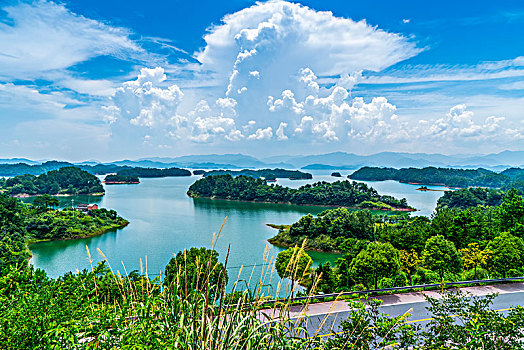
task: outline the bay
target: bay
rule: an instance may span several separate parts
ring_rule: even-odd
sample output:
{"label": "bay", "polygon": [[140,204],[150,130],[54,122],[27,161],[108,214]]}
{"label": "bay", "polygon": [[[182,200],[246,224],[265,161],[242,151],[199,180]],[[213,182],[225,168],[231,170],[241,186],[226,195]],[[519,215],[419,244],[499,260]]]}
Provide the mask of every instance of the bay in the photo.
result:
{"label": "bay", "polygon": [[[31,263],[37,268],[43,269],[53,278],[70,271],[91,269],[86,250],[87,245],[94,263],[105,259],[99,252],[103,252],[113,270],[124,274],[133,270],[140,270],[140,260],[150,276],[154,277],[162,273],[170,258],[178,252],[191,247],[214,247],[220,254],[219,260],[224,261],[229,245],[228,271],[230,278],[229,288],[239,275],[243,285],[255,283],[260,278],[263,263],[267,265],[282,249],[268,244],[267,239],[275,235],[276,231],[265,224],[290,224],[309,213],[316,215],[326,207],[243,202],[189,198],[186,194],[188,187],[200,177],[180,177],[143,179],[139,185],[105,185],[106,193],[103,197],[84,196],[60,197],[61,206],[69,206],[87,202],[96,203],[102,207],[115,210],[131,223],[125,228],[86,239],[35,243],[30,246],[32,254]],[[421,210],[415,215],[431,215],[442,192],[426,192],[416,191],[417,186],[390,181],[377,182],[366,182],[381,193],[407,199],[409,204]],[[318,181],[336,181],[340,179],[321,172],[315,172],[313,180],[297,180],[279,179],[278,183],[285,186],[296,187]],[[339,256],[335,254],[311,252],[315,265],[327,261],[335,261]],[[270,291],[276,289],[277,278],[264,282]],[[213,243],[213,233],[217,234],[227,216],[220,238]],[[440,187],[429,186],[436,189]]]}

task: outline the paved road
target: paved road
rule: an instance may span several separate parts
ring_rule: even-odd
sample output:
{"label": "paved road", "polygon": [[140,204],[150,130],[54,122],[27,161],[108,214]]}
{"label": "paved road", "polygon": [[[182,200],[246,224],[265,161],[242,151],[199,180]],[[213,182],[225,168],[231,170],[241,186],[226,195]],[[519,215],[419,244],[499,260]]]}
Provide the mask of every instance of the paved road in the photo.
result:
{"label": "paved road", "polygon": [[[350,309],[347,303],[343,301],[310,304],[305,311],[303,306],[295,306],[290,311],[290,317],[296,320],[308,315],[307,326],[309,335],[329,335],[339,331],[340,322],[348,317]],[[439,294],[435,291],[426,291],[428,292],[406,293],[381,296],[375,298],[383,301],[380,311],[391,316],[396,316],[401,315],[412,309],[410,321],[422,324],[427,323],[431,317],[426,308],[428,305],[425,300],[425,296],[429,296],[438,298]],[[492,286],[482,286],[461,288],[462,291],[475,295],[481,296],[493,293],[499,294],[495,299],[491,309],[498,310],[507,309],[519,305],[524,306],[524,283],[509,284]]]}

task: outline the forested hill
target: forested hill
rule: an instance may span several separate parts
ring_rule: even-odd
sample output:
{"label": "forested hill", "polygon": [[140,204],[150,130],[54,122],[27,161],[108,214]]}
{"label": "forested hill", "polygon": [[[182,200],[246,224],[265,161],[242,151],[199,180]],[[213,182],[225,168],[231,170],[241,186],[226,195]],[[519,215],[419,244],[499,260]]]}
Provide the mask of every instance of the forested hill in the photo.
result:
{"label": "forested hill", "polygon": [[397,209],[404,210],[410,209],[405,199],[397,199],[393,197],[381,195],[374,189],[362,183],[346,181],[338,181],[333,183],[319,182],[302,186],[298,190],[274,184],[268,185],[265,180],[244,176],[234,177],[230,175],[215,175],[203,177],[191,185],[187,193],[191,197],[197,198],[201,197],[205,198],[282,203],[305,205],[315,205],[371,208],[389,210]]}
{"label": "forested hill", "polygon": [[49,161],[41,164],[36,164],[32,165],[24,163],[10,164],[0,164],[0,176],[34,175],[40,175],[52,170],[57,170],[66,167],[76,167],[95,175],[103,175],[111,173],[117,173],[120,175],[129,175],[143,177],[156,177],[179,176],[190,176],[191,172],[185,169],[173,167],[165,169],[163,168],[151,168],[124,166],[112,164],[97,164],[93,165],[81,164],[77,165],[67,162],[53,161]]}
{"label": "forested hill", "polygon": [[372,167],[364,167],[349,175],[349,179],[367,181],[375,181],[394,180],[404,182],[430,185],[434,184],[455,187],[466,187],[475,186],[495,188],[510,188],[517,187],[512,183],[524,180],[524,169],[518,168],[512,168],[499,173],[484,169],[465,169],[443,168],[428,167],[424,168],[404,168],[400,169]]}
{"label": "forested hill", "polygon": [[100,180],[95,176],[85,171],[75,167],[64,167],[57,170],[53,170],[38,176],[26,174],[27,175],[20,175],[6,179],[0,179],[0,188],[4,191],[11,195],[37,195],[48,194],[52,195],[65,194],[103,194],[104,190]]}
{"label": "forested hill", "polygon": [[206,171],[202,172],[204,176],[222,175],[229,174],[233,176],[237,176],[241,175],[248,176],[256,178],[262,177],[267,180],[279,178],[302,179],[312,179],[312,174],[303,172],[296,170],[289,170],[277,168],[278,169],[263,169],[257,170],[245,169],[236,171],[230,170],[216,170]]}

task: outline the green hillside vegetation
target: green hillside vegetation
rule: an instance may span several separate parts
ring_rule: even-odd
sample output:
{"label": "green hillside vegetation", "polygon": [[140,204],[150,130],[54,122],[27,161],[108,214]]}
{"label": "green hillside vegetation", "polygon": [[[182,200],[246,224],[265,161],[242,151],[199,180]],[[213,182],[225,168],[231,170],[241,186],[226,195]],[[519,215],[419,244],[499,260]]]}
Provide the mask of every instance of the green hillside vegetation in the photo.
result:
{"label": "green hillside vegetation", "polygon": [[97,209],[91,210],[86,213],[68,208],[60,210],[52,208],[58,205],[57,199],[47,195],[35,198],[34,204],[24,204],[20,199],[11,197],[4,193],[0,195],[0,269],[4,266],[13,264],[26,265],[29,257],[29,252],[26,243],[45,240],[62,240],[93,236],[115,229],[126,226],[128,222],[117,214],[115,210]]}
{"label": "green hillside vegetation", "polygon": [[515,181],[524,180],[524,169],[516,168],[507,169],[501,173],[497,173],[486,169],[465,169],[443,168],[428,167],[422,168],[404,168],[400,169],[372,167],[363,167],[347,177],[351,179],[365,181],[377,181],[394,180],[404,182],[431,185],[443,185],[453,187],[478,187],[502,188],[504,187],[508,189],[518,187]]}
{"label": "green hillside vegetation", "polygon": [[370,201],[375,202],[382,208],[386,206],[398,210],[406,210],[410,209],[405,199],[399,199],[389,196],[379,195],[376,190],[362,183],[346,181],[339,181],[331,183],[319,182],[302,186],[297,189],[289,188],[274,184],[268,185],[265,180],[245,176],[216,175],[203,177],[191,185],[187,193],[190,197],[197,198],[201,197],[205,198],[282,203],[305,205],[356,207],[363,203],[367,206]]}
{"label": "green hillside vegetation", "polygon": [[[11,265],[0,268],[0,348],[7,350],[30,349],[162,349],[265,350],[292,349],[341,350],[389,349],[393,343],[395,349],[521,349],[524,324],[524,309],[518,306],[504,313],[492,310],[495,295],[473,296],[455,292],[444,292],[440,298],[427,297],[428,311],[432,316],[423,326],[412,322],[409,313],[392,318],[381,312],[379,299],[345,300],[351,310],[347,319],[343,318],[331,337],[321,337],[326,328],[306,334],[304,330],[310,323],[306,317],[289,320],[288,315],[293,304],[289,300],[279,303],[277,308],[259,311],[258,305],[272,297],[265,294],[262,283],[254,290],[238,290],[228,293],[224,287],[229,277],[215,250],[193,248],[188,251],[178,252],[166,267],[163,281],[158,277],[152,280],[140,270],[116,275],[105,260],[91,269],[52,278],[30,266]],[[398,269],[398,257],[390,246],[375,242],[366,249],[390,260],[372,269],[366,268],[365,261],[374,262],[371,255],[352,267],[356,272],[363,266],[363,276],[393,275]],[[270,279],[265,272],[255,278],[263,281]],[[461,322],[455,322],[458,309],[461,314]],[[316,277],[314,284],[326,280],[321,277]],[[300,274],[302,266],[299,261],[296,274]],[[284,276],[294,273],[286,269]]]}
{"label": "green hillside vegetation", "polygon": [[480,205],[487,206],[495,206],[501,204],[505,193],[503,190],[483,188],[466,188],[453,191],[448,191],[444,192],[443,196],[438,199],[437,204],[437,208],[459,208],[464,209],[470,207],[475,207]]}
{"label": "green hillside vegetation", "polygon": [[246,176],[257,178],[261,177],[267,179],[285,178],[300,179],[312,179],[312,174],[303,172],[296,170],[290,170],[282,169],[276,168],[278,169],[267,169],[253,170],[249,169],[237,170],[213,170],[202,173],[205,176],[224,175],[228,174],[233,176],[237,176],[241,175]]}
{"label": "green hillside vegetation", "polygon": [[58,195],[69,194],[67,195],[86,194],[103,194],[104,190],[100,180],[95,176],[85,171],[75,167],[64,167],[57,170],[53,170],[39,176],[31,175],[20,175],[2,180],[0,184],[5,191],[11,195],[18,195],[22,194],[33,195],[39,195],[43,194]]}
{"label": "green hillside vegetation", "polygon": [[140,182],[140,181],[138,176],[126,175],[112,174],[108,174],[110,175],[105,176],[104,181],[106,184],[117,183],[128,183],[135,184]]}
{"label": "green hillside vegetation", "polygon": [[[369,211],[352,212],[344,208],[339,208],[322,212],[316,217],[309,214],[290,226],[273,226],[280,228],[279,233],[269,242],[283,246],[303,246],[307,250],[337,251],[344,254],[337,262],[335,266],[323,265],[315,273],[323,272],[322,285],[323,292],[346,291],[355,288],[366,288],[404,286],[409,284],[438,283],[443,280],[457,281],[488,277],[524,276],[524,199],[515,189],[505,192],[500,205],[447,208],[442,206],[431,218],[423,217],[402,217],[372,216]],[[374,268],[367,272],[365,266]],[[393,261],[395,266],[385,265]]]}

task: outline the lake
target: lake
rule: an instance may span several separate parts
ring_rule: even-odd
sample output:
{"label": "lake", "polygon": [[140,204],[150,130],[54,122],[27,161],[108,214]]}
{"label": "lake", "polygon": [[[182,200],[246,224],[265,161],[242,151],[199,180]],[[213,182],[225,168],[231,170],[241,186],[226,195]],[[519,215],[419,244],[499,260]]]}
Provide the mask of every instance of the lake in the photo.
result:
{"label": "lake", "polygon": [[[86,245],[90,251],[94,261],[104,260],[97,249],[104,253],[114,271],[127,272],[140,269],[140,258],[152,278],[161,273],[171,257],[178,252],[191,247],[212,247],[213,233],[217,233],[226,217],[226,221],[220,237],[215,243],[215,248],[219,253],[221,262],[225,259],[229,244],[231,245],[228,263],[228,272],[231,280],[236,281],[240,266],[245,265],[240,278],[248,281],[253,270],[253,279],[259,279],[266,249],[266,261],[283,249],[267,244],[267,240],[278,232],[265,224],[291,224],[307,213],[317,214],[327,208],[311,206],[239,202],[190,198],[185,194],[188,188],[199,176],[145,179],[138,185],[105,185],[106,193],[103,197],[81,196],[59,198],[62,206],[89,202],[105,208],[117,210],[119,214],[131,222],[127,227],[95,237],[77,240],[36,243],[30,246],[33,255],[31,261],[35,267],[43,269],[54,278],[67,272],[91,268],[87,257]],[[366,182],[381,193],[406,198],[409,204],[419,209],[418,215],[431,215],[442,192],[426,192],[416,191],[417,186],[390,181],[378,182]],[[278,183],[285,186],[295,187],[318,181],[335,181],[341,179],[317,172],[312,180],[297,180],[279,179]],[[327,261],[335,261],[338,255],[334,254],[310,252],[315,264]]]}

